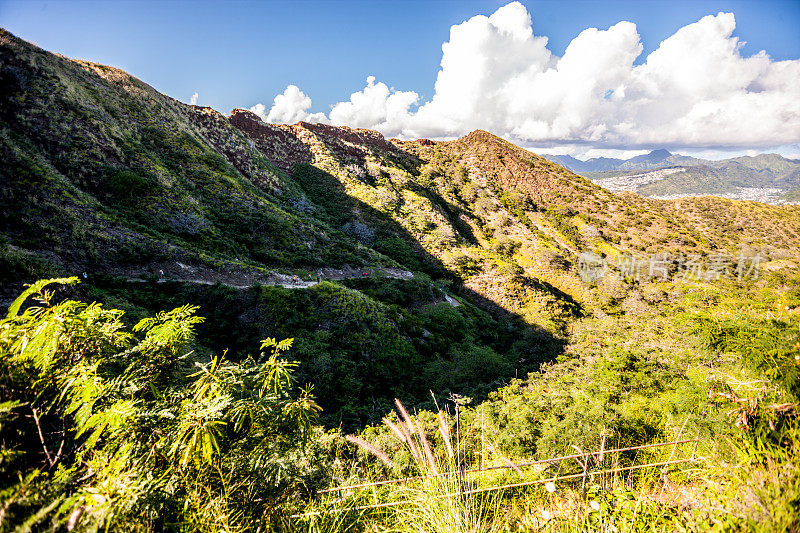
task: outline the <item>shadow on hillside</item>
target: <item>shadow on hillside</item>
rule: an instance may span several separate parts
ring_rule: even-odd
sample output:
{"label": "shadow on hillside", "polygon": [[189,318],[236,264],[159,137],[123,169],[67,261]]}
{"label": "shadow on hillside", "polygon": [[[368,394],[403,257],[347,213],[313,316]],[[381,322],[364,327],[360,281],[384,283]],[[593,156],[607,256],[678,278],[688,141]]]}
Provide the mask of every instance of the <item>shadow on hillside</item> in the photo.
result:
{"label": "shadow on hillside", "polygon": [[[502,374],[497,375],[488,356],[486,363],[471,365],[470,361],[443,361],[436,368],[462,375],[468,366],[472,374],[462,381],[471,383],[470,390],[438,390],[473,396],[476,402],[484,399],[487,393],[515,377],[525,377],[529,371],[537,371],[542,363],[553,361],[564,349],[564,339],[556,336],[543,328],[525,323],[522,317],[468,287],[437,258],[426,251],[414,237],[388,215],[347,194],[344,185],[335,177],[311,165],[298,165],[292,176],[312,203],[319,209],[313,215],[335,228],[340,228],[352,238],[393,259],[406,269],[427,274],[435,284],[462,298],[492,318],[482,323],[477,319],[472,324],[495,329],[475,333],[484,345],[501,350],[504,357]],[[420,191],[445,213],[458,233],[458,238],[467,243],[478,244],[468,225],[458,220],[457,208],[428,188]],[[547,292],[579,311],[580,306],[567,294],[544,282],[533,280],[532,285],[538,290]],[[422,383],[413,401],[424,402],[429,400],[428,390],[435,387],[430,383]],[[448,354],[436,353],[430,355],[436,358],[454,357],[455,342],[450,345]],[[438,378],[433,381],[446,384],[449,380]],[[387,394],[384,400],[392,401],[392,394]],[[515,360],[508,365],[511,355]],[[410,403],[413,398],[404,398]]]}
{"label": "shadow on hillside", "polygon": [[469,218],[470,215],[460,207],[443,198],[438,194],[430,189],[416,183],[410,183],[408,189],[420,195],[425,197],[442,212],[452,226],[457,230],[459,234],[469,245],[478,246],[479,244],[478,240],[474,234],[471,227],[462,220],[462,216]]}
{"label": "shadow on hillside", "polygon": [[[326,426],[350,429],[377,422],[391,410],[394,397],[402,399],[407,405],[428,406],[430,389],[441,397],[454,393],[472,397],[475,403],[515,377],[523,377],[563,351],[563,340],[540,327],[526,324],[521,317],[469,288],[438,259],[427,252],[413,236],[386,214],[348,195],[338,179],[312,166],[299,166],[292,175],[312,206],[301,213],[318,219],[348,238],[335,238],[336,243],[357,242],[388,257],[406,269],[428,275],[409,280],[380,280],[366,293],[381,306],[351,296],[347,291],[330,286],[307,290],[290,290],[272,286],[249,290],[181,283],[157,283],[156,279],[134,284],[118,278],[104,277],[102,264],[89,269],[92,280],[76,288],[81,298],[124,309],[131,324],[158,311],[189,304],[199,305],[206,322],[198,326],[198,343],[216,354],[229,348],[228,357],[235,358],[256,353],[260,340],[267,337],[296,338],[295,347],[289,356],[300,360],[299,376],[302,382],[313,383]],[[466,224],[460,223],[458,208],[426,188],[423,193],[446,214],[461,240],[468,243],[478,243]],[[445,301],[443,292],[463,298],[468,304],[456,308]],[[339,256],[347,260],[346,251],[355,247],[346,245]],[[555,289],[542,285],[553,294]]]}
{"label": "shadow on hillside", "polygon": [[[526,324],[522,317],[469,288],[437,258],[427,252],[406,230],[386,214],[348,195],[339,180],[313,166],[298,166],[293,175],[311,205],[304,206],[303,216],[314,216],[332,229],[393,259],[404,268],[421,274],[410,280],[371,278],[343,285],[359,290],[355,293],[339,284],[323,283],[311,289],[300,290],[269,286],[240,290],[218,284],[214,286],[174,282],[158,283],[156,279],[134,284],[110,278],[95,281],[95,293],[86,285],[84,297],[125,308],[132,323],[157,311],[188,304],[198,305],[206,321],[197,327],[199,344],[217,354],[229,349],[227,358],[241,358],[255,353],[260,340],[269,337],[296,339],[289,357],[300,361],[298,376],[301,382],[313,384],[326,426],[352,430],[378,421],[391,411],[395,396],[409,405],[428,407],[431,389],[441,398],[453,393],[472,397],[475,404],[510,380],[538,370],[541,364],[555,359],[564,349],[564,339],[538,326]],[[546,284],[533,282],[534,286],[564,300],[569,296]],[[445,294],[459,297],[467,304],[456,307],[446,301]],[[335,241],[346,242],[341,234]]]}

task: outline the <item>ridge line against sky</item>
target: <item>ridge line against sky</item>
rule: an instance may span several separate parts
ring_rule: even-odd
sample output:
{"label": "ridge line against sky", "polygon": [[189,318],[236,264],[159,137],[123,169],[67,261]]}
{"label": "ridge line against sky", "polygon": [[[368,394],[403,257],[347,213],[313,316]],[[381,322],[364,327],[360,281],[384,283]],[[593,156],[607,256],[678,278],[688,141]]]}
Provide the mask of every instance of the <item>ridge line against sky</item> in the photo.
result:
{"label": "ridge line against sky", "polygon": [[734,0],[651,2],[604,1],[503,3],[494,1],[376,3],[364,2],[147,2],[61,2],[0,0],[0,26],[49,50],[123,68],[163,92],[194,104],[210,105],[226,113],[233,107],[250,107],[268,121],[287,122],[305,120],[376,129],[388,136],[451,138],[482,128],[539,152],[569,154],[583,158],[598,156],[629,157],[658,147],[711,159],[767,151],[800,158],[800,36],[800,2],[789,1],[751,3]]}

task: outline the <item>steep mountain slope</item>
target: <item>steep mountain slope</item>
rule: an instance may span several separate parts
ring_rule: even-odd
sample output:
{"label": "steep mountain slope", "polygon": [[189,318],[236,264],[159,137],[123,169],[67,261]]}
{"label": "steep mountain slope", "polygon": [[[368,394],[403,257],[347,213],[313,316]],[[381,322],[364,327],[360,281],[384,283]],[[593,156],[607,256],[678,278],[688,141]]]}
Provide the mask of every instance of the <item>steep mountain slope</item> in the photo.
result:
{"label": "steep mountain slope", "polygon": [[[62,267],[116,272],[128,267],[145,268],[149,264],[180,259],[201,261],[204,254],[226,261],[231,268],[242,262],[255,266],[304,262],[323,265],[335,259],[340,242],[312,220],[301,218],[275,203],[274,197],[292,186],[224,117],[211,110],[187,106],[162,95],[122,71],[85,62],[73,61],[44,52],[5,33],[0,36],[2,68],[2,130],[0,134],[4,186],[2,230],[15,245],[35,252]],[[348,245],[347,255],[353,263],[381,261],[374,253]]]}
{"label": "steep mountain slope", "polygon": [[[329,424],[357,424],[382,416],[394,395],[424,399],[429,389],[483,395],[511,376],[531,371],[558,355],[573,320],[581,316],[614,312],[629,291],[639,291],[637,280],[590,284],[578,277],[577,254],[589,250],[608,257],[615,269],[622,254],[738,254],[743,244],[784,263],[796,261],[800,240],[800,209],[702,199],[665,202],[614,194],[545,159],[481,130],[450,142],[388,140],[375,131],[315,124],[269,125],[247,110],[235,110],[229,118],[211,109],[181,104],[120,70],[50,54],[3,31],[0,35],[0,150],[3,193],[0,202],[0,279],[6,297],[39,276],[88,272],[91,279],[81,296],[110,298],[135,317],[173,305],[195,302],[210,320],[199,329],[200,339],[208,350],[233,349],[237,357],[265,336],[295,337],[302,380],[316,383]],[[295,290],[274,286],[292,277],[332,277],[339,281]],[[154,277],[162,269],[170,282],[157,284]]]}

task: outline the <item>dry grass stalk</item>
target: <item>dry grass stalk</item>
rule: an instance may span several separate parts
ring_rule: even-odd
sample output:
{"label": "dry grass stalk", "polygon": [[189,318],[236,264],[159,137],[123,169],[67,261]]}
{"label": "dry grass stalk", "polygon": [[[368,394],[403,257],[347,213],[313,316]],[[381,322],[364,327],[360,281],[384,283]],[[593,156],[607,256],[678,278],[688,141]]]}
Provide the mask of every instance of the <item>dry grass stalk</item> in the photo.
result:
{"label": "dry grass stalk", "polygon": [[412,436],[415,430],[413,425],[409,426],[404,423],[403,421],[398,424],[403,434],[404,432],[406,442],[409,449],[416,462],[421,463],[422,461],[422,455],[414,441]]}
{"label": "dry grass stalk", "polygon": [[399,399],[395,398],[395,404],[403,420],[407,423],[409,427],[413,427],[410,416],[402,403]]}
{"label": "dry grass stalk", "polygon": [[400,413],[403,420],[398,424],[402,432],[403,433],[412,455],[418,463],[422,463],[422,457],[411,435],[414,432],[415,428],[414,424],[405,408],[397,397],[395,401],[397,408]]}
{"label": "dry grass stalk", "polygon": [[384,417],[382,420],[392,431],[395,435],[398,440],[402,443],[407,443],[406,435],[401,431],[399,427],[392,422],[388,417]]}
{"label": "dry grass stalk", "polygon": [[438,410],[437,414],[439,422],[439,431],[441,435],[449,457],[451,460],[454,456],[451,440],[449,426],[446,421],[442,412]]}
{"label": "dry grass stalk", "polygon": [[[586,468],[586,464],[588,463],[588,458],[586,453],[582,451],[579,447],[573,444],[571,447],[578,452],[578,455],[573,457],[578,464],[583,468]],[[583,459],[583,461],[580,460]]]}
{"label": "dry grass stalk", "polygon": [[387,455],[380,449],[368,442],[358,437],[350,435],[346,435],[346,440],[378,458],[383,464],[390,468],[393,467],[393,463]]}
{"label": "dry grass stalk", "polygon": [[491,443],[492,442],[487,441],[486,444],[490,449],[492,453],[497,455],[506,466],[515,470],[520,477],[524,477],[523,473],[519,467],[509,459],[497,450],[496,446]]}
{"label": "dry grass stalk", "polygon": [[428,466],[434,475],[438,475],[438,471],[436,459],[435,459],[428,441],[427,437],[418,421],[416,427],[426,457],[428,462]]}

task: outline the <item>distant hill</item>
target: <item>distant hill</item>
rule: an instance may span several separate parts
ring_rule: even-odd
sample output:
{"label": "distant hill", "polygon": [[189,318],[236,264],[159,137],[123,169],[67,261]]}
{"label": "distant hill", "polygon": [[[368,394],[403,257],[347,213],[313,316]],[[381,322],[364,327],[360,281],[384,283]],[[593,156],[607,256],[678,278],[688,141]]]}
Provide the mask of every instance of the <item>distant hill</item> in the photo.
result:
{"label": "distant hill", "polygon": [[633,169],[641,167],[645,167],[648,168],[653,166],[660,165],[669,160],[672,155],[669,151],[662,149],[652,151],[649,153],[634,157],[624,161],[621,163],[619,168],[624,169]]}
{"label": "distant hill", "polygon": [[568,155],[545,155],[544,157],[574,172],[594,172],[616,170],[625,160],[614,158],[606,158],[604,157],[594,158],[584,161]]}
{"label": "distant hill", "polygon": [[[663,148],[625,160],[610,158],[594,158],[584,161],[568,156],[544,156],[610,190],[617,191],[631,191],[644,196],[658,198],[674,198],[699,195],[714,195],[737,199],[756,200],[769,203],[792,202],[800,188],[800,161],[785,158],[777,154],[762,154],[755,156],[744,156],[716,161],[700,159],[671,153]],[[666,168],[674,171],[663,172]]]}
{"label": "distant hill", "polygon": [[596,172],[620,170],[636,170],[642,168],[648,168],[660,165],[674,156],[668,150],[660,149],[648,153],[625,160],[625,159],[599,157],[583,161],[568,155],[546,155],[544,157],[565,167],[574,172]]}

